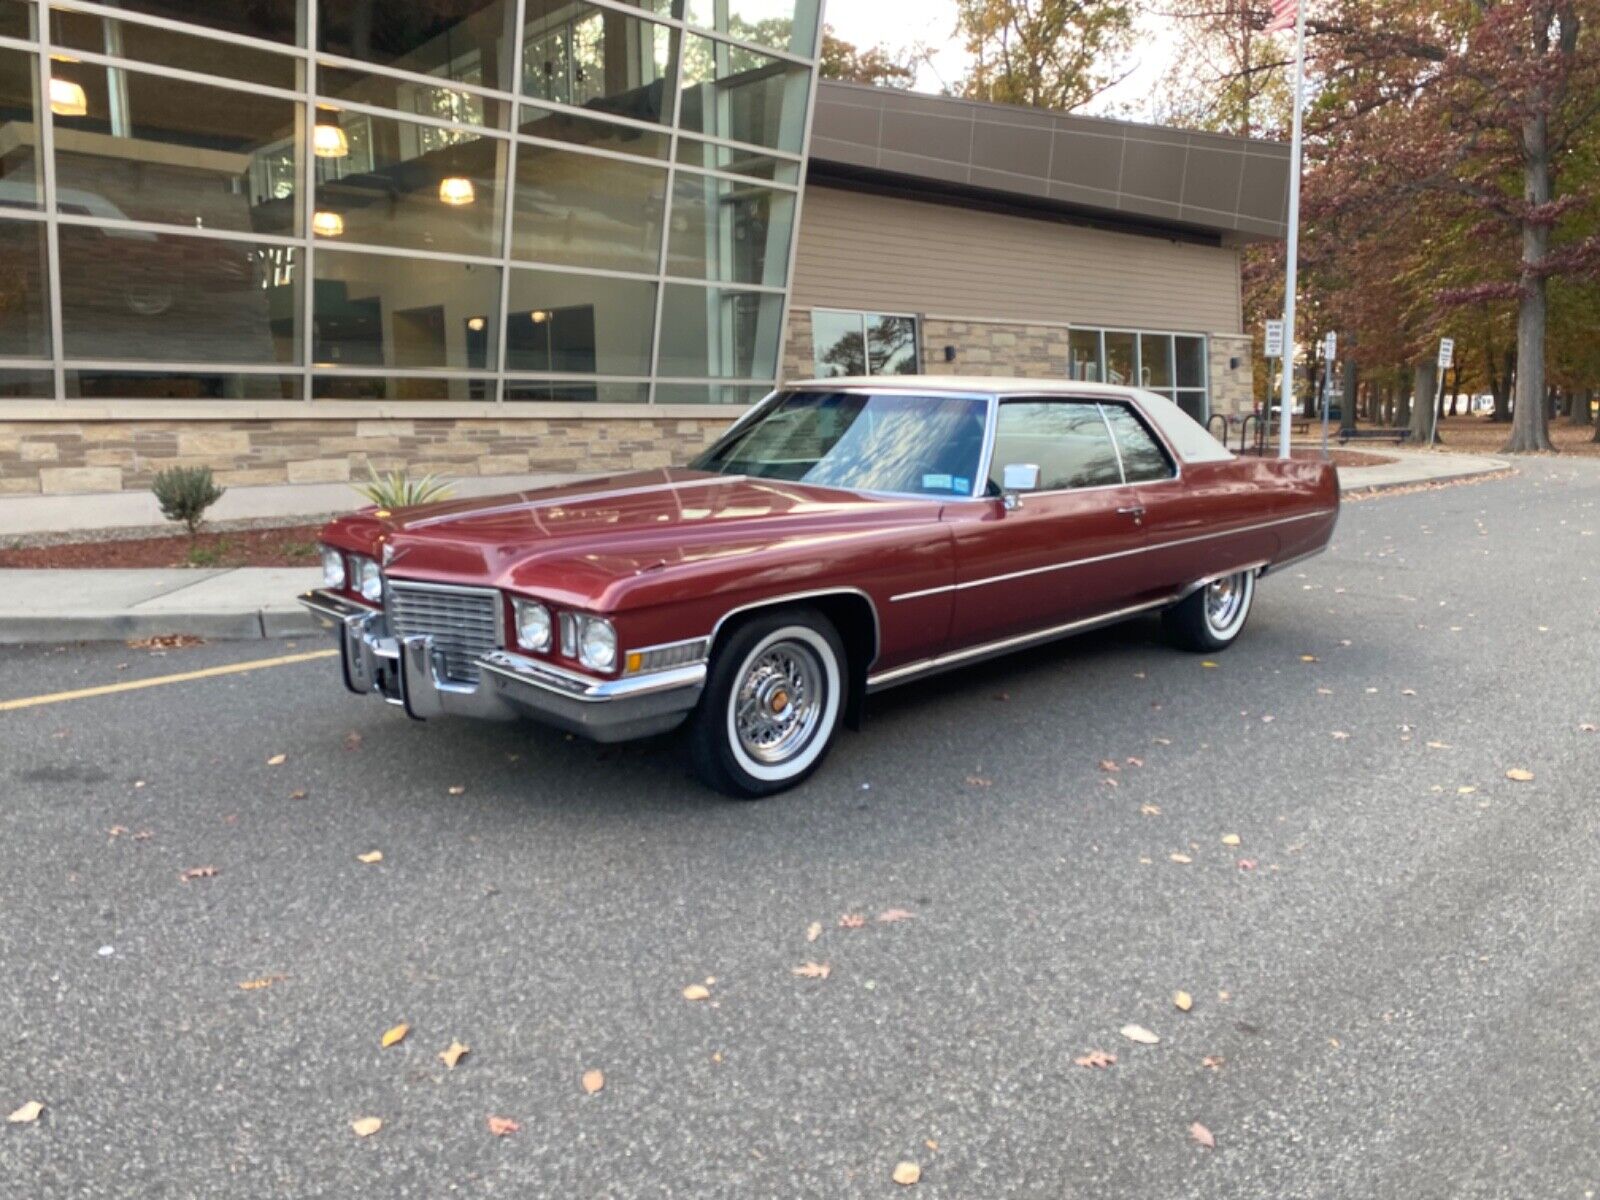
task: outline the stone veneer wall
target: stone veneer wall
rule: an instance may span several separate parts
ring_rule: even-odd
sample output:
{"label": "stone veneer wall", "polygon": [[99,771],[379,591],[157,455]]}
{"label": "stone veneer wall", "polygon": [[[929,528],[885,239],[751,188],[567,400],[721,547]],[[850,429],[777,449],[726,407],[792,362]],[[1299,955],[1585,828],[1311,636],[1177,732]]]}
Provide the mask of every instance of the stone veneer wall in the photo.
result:
{"label": "stone veneer wall", "polygon": [[[1241,417],[1254,409],[1253,380],[1253,341],[1249,335],[1234,335],[1214,334],[1209,337],[1211,412],[1225,414],[1231,417]],[[1229,362],[1237,358],[1238,368],[1230,368]]]}
{"label": "stone veneer wall", "polygon": [[364,478],[369,463],[381,472],[398,468],[458,477],[544,473],[585,473],[659,467],[681,462],[707,445],[729,424],[726,416],[713,419],[613,418],[391,419],[285,419],[277,420],[0,422],[0,495],[110,492],[148,488],[158,470],[173,466],[209,466],[222,486],[333,482]]}

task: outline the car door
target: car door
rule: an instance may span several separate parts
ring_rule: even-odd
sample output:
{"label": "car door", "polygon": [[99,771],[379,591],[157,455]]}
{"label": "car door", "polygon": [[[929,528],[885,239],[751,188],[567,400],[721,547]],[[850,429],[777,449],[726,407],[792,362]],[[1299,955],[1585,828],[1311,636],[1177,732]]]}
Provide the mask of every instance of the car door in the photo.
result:
{"label": "car door", "polygon": [[1204,559],[1204,547],[1194,538],[1206,530],[1206,506],[1186,494],[1174,456],[1128,402],[1111,399],[1101,402],[1101,411],[1114,436],[1125,485],[1146,539],[1134,592],[1136,599],[1160,597],[1199,578],[1198,563]]}
{"label": "car door", "polygon": [[[1124,486],[1112,435],[1095,402],[1058,397],[1003,400],[999,407],[989,471],[989,500],[969,507],[966,516],[953,524],[957,576],[952,640],[957,646],[979,644],[1096,615],[1118,607],[1137,577],[1134,563],[1143,535],[1129,490]],[[1007,511],[1000,494],[1005,466],[1030,463],[1040,468],[1040,490],[1022,495],[1019,507]]]}

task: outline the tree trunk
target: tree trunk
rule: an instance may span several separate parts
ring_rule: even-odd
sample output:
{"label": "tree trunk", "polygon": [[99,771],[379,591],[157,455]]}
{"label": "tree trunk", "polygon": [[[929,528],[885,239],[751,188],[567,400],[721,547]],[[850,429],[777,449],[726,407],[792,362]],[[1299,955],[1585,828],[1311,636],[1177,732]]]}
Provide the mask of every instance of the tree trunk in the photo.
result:
{"label": "tree trunk", "polygon": [[1414,380],[1410,379],[1403,379],[1399,387],[1395,411],[1392,415],[1392,424],[1396,427],[1409,426],[1413,407],[1412,400],[1412,388]]}
{"label": "tree trunk", "polygon": [[1585,426],[1591,423],[1591,406],[1593,398],[1593,389],[1574,390],[1574,399],[1568,419],[1570,424],[1576,426]]}
{"label": "tree trunk", "polygon": [[1508,348],[1504,353],[1502,360],[1502,369],[1499,375],[1495,373],[1492,355],[1490,357],[1490,375],[1493,406],[1492,421],[1506,423],[1511,422],[1510,396],[1515,367],[1515,348]]}
{"label": "tree trunk", "polygon": [[1410,444],[1419,446],[1428,444],[1432,425],[1432,418],[1438,385],[1438,369],[1436,359],[1429,358],[1416,362],[1413,372],[1414,397],[1409,416]]}
{"label": "tree trunk", "polygon": [[1356,427],[1356,407],[1359,383],[1359,367],[1352,357],[1347,357],[1343,365],[1343,386],[1341,402],[1340,429],[1347,431],[1354,431]]}
{"label": "tree trunk", "polygon": [[[1519,276],[1520,294],[1517,331],[1517,357],[1512,432],[1502,451],[1517,453],[1554,450],[1549,434],[1546,395],[1547,279],[1541,271],[1549,248],[1549,224],[1525,219],[1522,225],[1522,253]],[[1550,160],[1547,141],[1548,117],[1543,106],[1535,104],[1523,121],[1524,201],[1531,206],[1545,206],[1551,202]]]}

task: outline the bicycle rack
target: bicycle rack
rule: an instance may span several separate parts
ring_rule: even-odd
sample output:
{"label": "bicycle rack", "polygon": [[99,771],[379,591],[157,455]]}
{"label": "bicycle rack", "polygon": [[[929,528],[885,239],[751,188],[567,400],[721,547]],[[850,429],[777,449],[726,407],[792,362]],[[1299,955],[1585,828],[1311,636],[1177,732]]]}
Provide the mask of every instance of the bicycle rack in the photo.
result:
{"label": "bicycle rack", "polygon": [[1265,428],[1262,416],[1258,413],[1251,412],[1244,417],[1240,425],[1240,433],[1239,454],[1247,453],[1248,433],[1252,420],[1256,423],[1257,450],[1260,451],[1264,445]]}
{"label": "bicycle rack", "polygon": [[1212,423],[1220,421],[1222,426],[1222,431],[1219,439],[1225,446],[1227,441],[1228,427],[1228,419],[1226,415],[1221,413],[1214,413],[1206,420],[1206,427],[1208,432],[1212,432]]}

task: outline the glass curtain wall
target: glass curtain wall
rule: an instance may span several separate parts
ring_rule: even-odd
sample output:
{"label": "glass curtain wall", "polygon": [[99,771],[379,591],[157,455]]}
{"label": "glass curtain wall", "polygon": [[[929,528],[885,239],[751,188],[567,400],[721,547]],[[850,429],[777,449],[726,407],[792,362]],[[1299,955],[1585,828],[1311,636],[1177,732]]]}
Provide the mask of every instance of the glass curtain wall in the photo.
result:
{"label": "glass curtain wall", "polygon": [[199,0],[0,0],[0,398],[199,399],[519,399],[619,403],[745,403],[772,387],[777,375],[819,33],[819,0],[252,0],[248,5]]}

